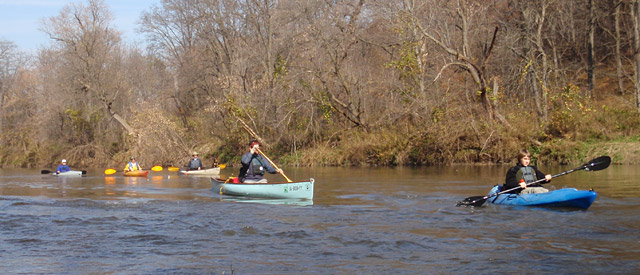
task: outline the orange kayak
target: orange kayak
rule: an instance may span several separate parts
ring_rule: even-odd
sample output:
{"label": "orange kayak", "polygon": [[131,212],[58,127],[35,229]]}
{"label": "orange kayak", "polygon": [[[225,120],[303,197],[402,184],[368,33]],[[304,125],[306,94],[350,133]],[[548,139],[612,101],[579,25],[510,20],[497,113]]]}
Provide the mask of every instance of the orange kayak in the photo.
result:
{"label": "orange kayak", "polygon": [[146,171],[138,170],[136,171],[128,171],[124,172],[124,176],[139,177],[145,177],[147,176],[149,171]]}

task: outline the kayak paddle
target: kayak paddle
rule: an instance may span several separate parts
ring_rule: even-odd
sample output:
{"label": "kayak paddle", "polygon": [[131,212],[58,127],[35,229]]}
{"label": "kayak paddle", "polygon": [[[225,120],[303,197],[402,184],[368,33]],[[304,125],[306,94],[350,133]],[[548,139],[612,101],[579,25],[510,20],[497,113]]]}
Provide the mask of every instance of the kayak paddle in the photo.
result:
{"label": "kayak paddle", "polygon": [[[262,138],[261,138],[241,119],[234,114],[234,117],[241,123],[243,127],[250,135],[254,137],[262,144]],[[281,170],[277,165],[258,148],[257,149],[258,153],[264,157],[275,169],[280,170]],[[292,182],[284,173],[282,170],[281,174],[287,181],[288,182]],[[227,166],[225,164],[223,168],[222,166],[221,169],[223,169]]]}
{"label": "kayak paddle", "polygon": [[[274,162],[270,159],[258,148],[256,148],[259,153],[276,169],[281,170]],[[283,170],[281,174],[287,181],[288,182],[292,182],[284,173],[284,171]]]}
{"label": "kayak paddle", "polygon": [[[611,162],[611,158],[608,156],[602,156],[588,162],[580,167],[569,170],[558,174],[552,175],[552,179],[553,178],[571,173],[580,170],[591,171],[595,171],[602,170],[608,167]],[[501,194],[510,192],[520,188],[522,188],[518,186],[495,194],[484,196],[475,196],[469,197],[457,203],[456,206],[482,206],[487,200],[487,199]],[[535,184],[544,182],[545,178],[526,184],[527,186]]]}
{"label": "kayak paddle", "polygon": [[[55,171],[45,170],[41,170],[41,174],[44,174],[55,173]],[[87,171],[83,170],[81,171],[83,175],[87,173]]]}

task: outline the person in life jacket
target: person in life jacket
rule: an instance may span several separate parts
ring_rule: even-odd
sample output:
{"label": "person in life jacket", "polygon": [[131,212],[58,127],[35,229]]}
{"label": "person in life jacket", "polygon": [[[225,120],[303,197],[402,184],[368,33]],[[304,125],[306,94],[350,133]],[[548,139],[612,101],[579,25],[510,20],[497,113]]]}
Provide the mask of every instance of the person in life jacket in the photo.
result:
{"label": "person in life jacket", "polygon": [[511,188],[521,187],[521,189],[517,189],[508,193],[520,194],[541,193],[549,192],[539,184],[527,185],[527,183],[530,183],[540,179],[545,179],[547,183],[551,180],[552,176],[549,174],[546,175],[542,172],[538,170],[536,166],[529,165],[531,161],[531,155],[529,151],[525,149],[521,149],[518,154],[518,163],[507,171],[505,182],[503,190],[513,189]]}
{"label": "person in life jacket", "polygon": [[71,171],[70,167],[67,164],[67,163],[66,159],[62,159],[61,164],[57,167],[56,174],[58,174]]}
{"label": "person in life jacket", "polygon": [[204,167],[203,166],[201,159],[198,157],[198,153],[196,152],[195,151],[192,155],[192,157],[189,161],[188,166],[187,164],[188,170],[200,170]]}
{"label": "person in life jacket", "polygon": [[267,179],[263,178],[266,171],[272,174],[283,172],[281,169],[275,169],[263,156],[258,153],[258,151],[260,144],[257,140],[253,140],[249,143],[250,151],[242,155],[241,162],[242,166],[238,177],[242,183],[267,183]]}
{"label": "person in life jacket", "polygon": [[132,156],[131,155],[130,160],[126,165],[124,169],[125,173],[127,171],[135,171],[142,170],[139,165],[136,161],[136,159]]}

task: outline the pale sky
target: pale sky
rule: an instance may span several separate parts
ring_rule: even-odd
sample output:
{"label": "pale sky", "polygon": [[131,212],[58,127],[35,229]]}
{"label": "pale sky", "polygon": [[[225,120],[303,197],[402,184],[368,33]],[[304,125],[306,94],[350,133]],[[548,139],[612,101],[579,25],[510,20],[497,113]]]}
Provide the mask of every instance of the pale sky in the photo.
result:
{"label": "pale sky", "polygon": [[[7,40],[16,44],[21,51],[34,53],[40,48],[44,46],[48,46],[50,42],[48,36],[38,29],[40,29],[42,20],[58,15],[64,6],[73,3],[81,2],[87,4],[86,0],[0,0],[0,40]],[[140,16],[143,11],[149,11],[150,7],[161,5],[161,0],[105,0],[104,2],[114,16],[113,24],[115,29],[121,32],[123,40],[129,44],[135,44],[142,45],[145,37],[141,34],[136,33],[137,26]]]}

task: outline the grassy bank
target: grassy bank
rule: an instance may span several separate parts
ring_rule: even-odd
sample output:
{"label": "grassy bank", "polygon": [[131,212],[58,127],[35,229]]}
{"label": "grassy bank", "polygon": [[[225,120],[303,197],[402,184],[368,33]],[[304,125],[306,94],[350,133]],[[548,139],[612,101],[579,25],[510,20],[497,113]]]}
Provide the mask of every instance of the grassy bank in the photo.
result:
{"label": "grassy bank", "polygon": [[606,155],[611,156],[613,164],[640,164],[640,137],[636,136],[607,141],[584,141],[579,142],[563,141],[556,141],[545,146],[544,147],[543,153],[540,157],[543,161],[551,163],[568,164],[572,164],[584,161],[597,156]]}
{"label": "grassy bank", "polygon": [[[409,142],[410,140],[396,140],[397,147],[380,139],[369,139],[369,142],[354,142],[348,146],[340,148],[332,148],[328,146],[320,146],[297,152],[297,154],[279,157],[280,161],[288,165],[301,166],[407,166],[465,164],[510,164],[515,162],[515,155],[520,148],[513,147],[508,150],[492,148],[487,149],[481,152],[477,149],[467,149],[459,151],[450,151],[444,148],[439,149]],[[539,164],[577,165],[596,157],[606,155],[612,157],[612,164],[640,164],[640,137],[630,137],[607,141],[576,141],[556,140],[536,145],[532,144],[524,147],[533,152]],[[432,150],[428,153],[420,153],[424,149]]]}

